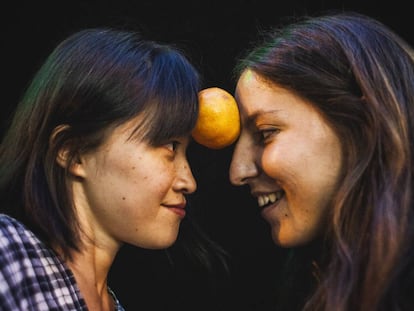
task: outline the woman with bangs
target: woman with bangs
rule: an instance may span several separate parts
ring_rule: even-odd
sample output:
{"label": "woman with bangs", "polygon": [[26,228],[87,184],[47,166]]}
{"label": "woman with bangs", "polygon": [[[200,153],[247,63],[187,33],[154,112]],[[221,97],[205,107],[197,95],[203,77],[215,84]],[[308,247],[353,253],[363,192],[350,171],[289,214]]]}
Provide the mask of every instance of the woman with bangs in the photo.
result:
{"label": "woman with bangs", "polygon": [[103,28],[82,30],[70,36],[56,47],[35,76],[18,106],[0,146],[0,196],[1,200],[0,231],[0,305],[2,310],[124,310],[107,283],[107,275],[118,251],[125,243],[148,249],[166,249],[176,241],[180,225],[186,214],[187,196],[196,190],[196,184],[186,154],[191,132],[198,115],[199,74],[179,48],[146,40],[135,32]]}

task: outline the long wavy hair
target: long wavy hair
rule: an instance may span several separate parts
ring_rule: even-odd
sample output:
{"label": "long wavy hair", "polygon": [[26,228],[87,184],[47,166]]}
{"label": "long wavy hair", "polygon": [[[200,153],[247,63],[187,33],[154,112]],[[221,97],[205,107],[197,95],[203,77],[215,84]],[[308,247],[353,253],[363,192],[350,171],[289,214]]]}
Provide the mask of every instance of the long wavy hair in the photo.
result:
{"label": "long wavy hair", "polygon": [[304,310],[362,310],[401,310],[410,306],[404,298],[411,299],[407,284],[413,285],[413,277],[414,237],[413,195],[414,115],[414,51],[404,40],[379,21],[353,12],[332,13],[319,16],[308,16],[285,27],[268,31],[251,48],[239,62],[235,69],[235,79],[245,70],[250,69],[270,82],[286,88],[312,103],[334,130],[342,142],[343,162],[342,178],[331,208],[330,225],[324,236],[324,263],[320,262],[319,282],[305,305]]}

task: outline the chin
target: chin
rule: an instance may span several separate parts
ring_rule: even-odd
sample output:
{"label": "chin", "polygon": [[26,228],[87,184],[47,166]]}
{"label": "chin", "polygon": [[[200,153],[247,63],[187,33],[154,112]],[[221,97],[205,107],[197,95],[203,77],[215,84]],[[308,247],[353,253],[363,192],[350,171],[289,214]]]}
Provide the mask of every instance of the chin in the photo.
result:
{"label": "chin", "polygon": [[312,241],[312,239],[306,238],[307,239],[302,238],[285,236],[281,236],[280,233],[276,233],[272,230],[272,239],[275,244],[283,248],[290,248],[301,247],[310,244]]}
{"label": "chin", "polygon": [[156,250],[169,248],[170,247],[176,242],[177,238],[177,234],[175,235],[174,235],[166,237],[160,237],[152,242],[151,245],[148,245],[147,249],[152,249]]}
{"label": "chin", "polygon": [[286,235],[281,234],[279,226],[276,227],[278,228],[272,227],[271,231],[272,237],[273,242],[277,245],[283,248],[290,248],[299,246],[304,243],[302,243],[296,238]]}

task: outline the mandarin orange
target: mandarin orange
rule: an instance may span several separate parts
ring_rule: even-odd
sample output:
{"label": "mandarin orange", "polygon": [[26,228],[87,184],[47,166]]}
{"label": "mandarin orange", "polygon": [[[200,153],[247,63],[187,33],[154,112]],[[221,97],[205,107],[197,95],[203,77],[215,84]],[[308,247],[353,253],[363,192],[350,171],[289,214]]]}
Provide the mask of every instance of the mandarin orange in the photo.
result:
{"label": "mandarin orange", "polygon": [[192,136],[197,143],[212,149],[221,149],[230,145],[236,141],[240,133],[240,120],[238,107],[235,99],[230,93],[223,89],[218,87],[212,87],[201,90],[199,93],[199,116],[195,127],[192,132]]}

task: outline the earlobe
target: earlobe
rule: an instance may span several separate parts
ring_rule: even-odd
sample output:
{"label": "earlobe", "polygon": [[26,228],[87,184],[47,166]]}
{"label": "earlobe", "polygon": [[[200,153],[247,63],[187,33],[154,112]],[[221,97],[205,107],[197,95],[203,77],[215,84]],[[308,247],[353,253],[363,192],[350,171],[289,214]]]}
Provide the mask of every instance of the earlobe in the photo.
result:
{"label": "earlobe", "polygon": [[[71,149],[70,142],[66,141],[60,145],[63,145],[57,150],[56,157],[56,161],[58,165],[67,170],[71,174],[78,177],[84,177],[84,172],[81,159],[78,156],[74,155]],[[71,127],[68,125],[58,125],[53,131],[50,137],[49,144],[51,149],[53,150],[53,146],[58,144],[59,139],[63,138],[63,133]]]}

